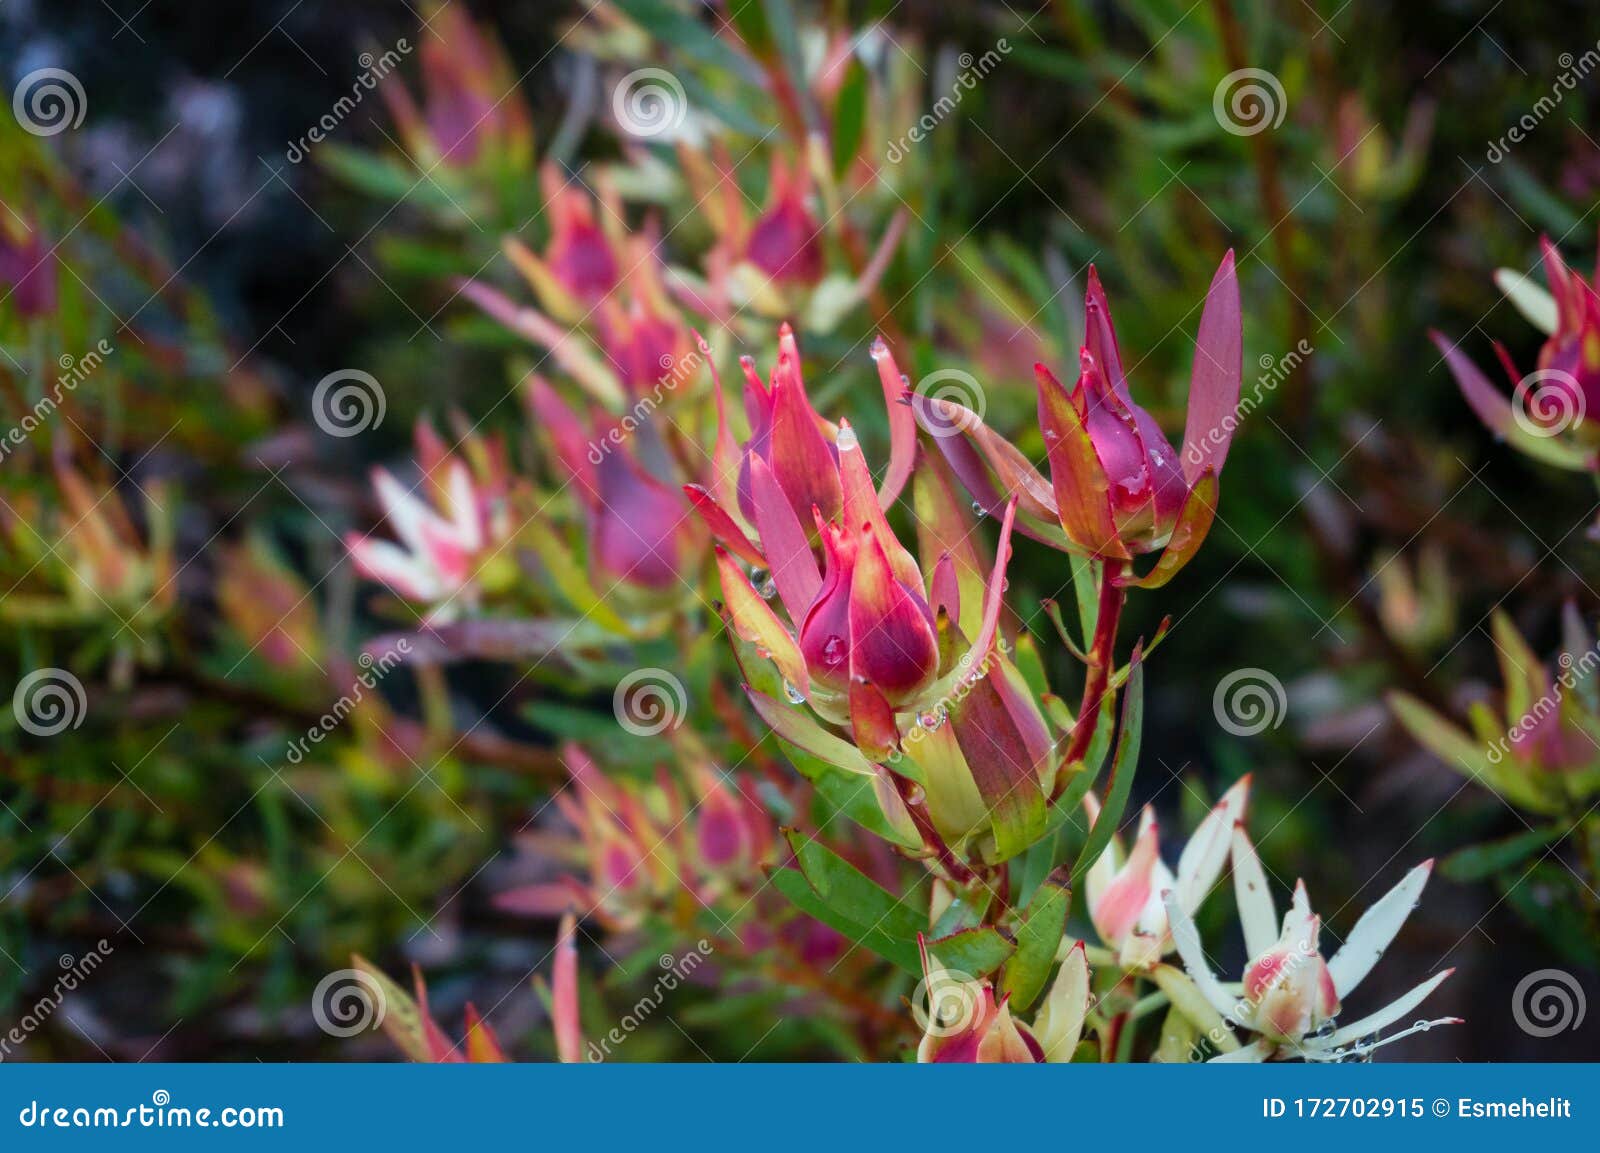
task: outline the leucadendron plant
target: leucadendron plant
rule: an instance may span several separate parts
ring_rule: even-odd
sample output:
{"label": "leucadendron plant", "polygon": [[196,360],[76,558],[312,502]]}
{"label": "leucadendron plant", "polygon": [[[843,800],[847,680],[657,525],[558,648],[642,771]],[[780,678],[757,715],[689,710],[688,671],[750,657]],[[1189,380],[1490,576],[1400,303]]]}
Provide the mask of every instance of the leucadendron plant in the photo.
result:
{"label": "leucadendron plant", "polygon": [[[537,163],[541,212],[454,286],[513,355],[529,432],[504,474],[440,450],[418,455],[424,481],[407,494],[386,474],[377,489],[398,542],[353,541],[357,565],[412,603],[424,652],[517,630],[550,638],[537,657],[586,674],[576,685],[544,681],[557,702],[529,714],[560,751],[567,779],[516,839],[517,880],[497,888],[497,910],[555,925],[555,989],[546,993],[560,1057],[579,1060],[585,1036],[610,1036],[587,1002],[579,1031],[576,951],[581,940],[624,960],[710,941],[709,965],[689,979],[683,1012],[726,1022],[747,1011],[807,1027],[837,1055],[943,1062],[1329,1059],[1364,1055],[1448,976],[1437,974],[1392,1005],[1345,1021],[1342,1003],[1400,930],[1429,870],[1413,870],[1326,962],[1303,886],[1281,925],[1245,828],[1252,778],[1232,781],[1169,864],[1152,808],[1122,837],[1141,747],[1147,662],[1166,630],[1131,642],[1120,630],[1129,589],[1159,592],[1195,557],[1218,515],[1221,476],[1240,414],[1244,320],[1233,254],[1221,258],[1200,309],[1181,441],[1135,398],[1099,274],[1088,268],[1081,327],[1060,334],[1015,305],[1013,285],[976,273],[936,310],[900,306],[881,288],[933,275],[901,204],[926,160],[875,161],[861,142],[870,127],[892,126],[904,87],[875,38],[808,26],[800,53],[757,17],[730,16],[708,50],[726,63],[677,122],[644,133],[622,87],[612,108],[620,160],[580,170],[557,150]],[[686,29],[677,13],[599,4],[573,34],[602,63],[635,65]],[[1231,864],[1248,960],[1240,983],[1214,977],[1195,922]],[[1077,625],[1008,587],[1014,550],[1042,547],[1077,593]],[[645,672],[680,690],[658,723],[614,725],[588,702]],[[398,1040],[412,1057],[504,1052],[473,1013],[465,1046],[445,1044],[422,1005]],[[1079,666],[1076,708],[1053,690],[1031,623],[1042,610]],[[936,362],[980,369],[993,417],[912,380]],[[728,100],[756,84],[778,113],[776,131],[750,133]],[[1019,349],[1037,380],[1033,414],[1020,426],[1005,414]],[[728,396],[718,355],[738,349],[742,391]],[[466,155],[452,175],[494,191]],[[441,92],[462,84],[451,69],[434,67]]]}

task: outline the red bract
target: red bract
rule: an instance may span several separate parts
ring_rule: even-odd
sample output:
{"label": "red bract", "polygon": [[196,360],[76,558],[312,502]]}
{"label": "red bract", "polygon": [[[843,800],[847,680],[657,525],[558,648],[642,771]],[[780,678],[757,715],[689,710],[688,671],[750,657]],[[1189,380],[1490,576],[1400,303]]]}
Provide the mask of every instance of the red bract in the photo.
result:
{"label": "red bract", "polygon": [[15,312],[25,319],[54,313],[57,301],[57,266],[53,248],[47,244],[38,230],[15,219],[0,220],[0,294]]}
{"label": "red bract", "polygon": [[1170,579],[1195,552],[1214,520],[1218,493],[1217,475],[1223,466],[1235,426],[1242,370],[1242,319],[1233,255],[1228,254],[1213,279],[1198,332],[1182,453],[1175,452],[1150,414],[1133,401],[1124,371],[1109,307],[1095,270],[1091,266],[1085,306],[1085,341],[1076,384],[1069,389],[1044,366],[1037,366],[1039,422],[1046,445],[1050,476],[1048,482],[1019,449],[987,427],[974,411],[946,399],[914,395],[914,409],[981,508],[995,513],[1014,497],[1019,501],[1019,528],[1040,540],[1101,559],[1124,562],[1141,553],[1166,550],[1153,571],[1135,582],[1152,588]]}
{"label": "red bract", "polygon": [[485,160],[519,167],[533,152],[533,131],[530,114],[517,89],[516,77],[498,41],[477,26],[461,3],[430,3],[420,50],[424,97],[421,109],[397,78],[386,80],[379,86],[413,158],[428,169],[439,163],[464,168]]}
{"label": "red bract", "polygon": [[1547,236],[1540,239],[1547,280],[1556,305],[1556,327],[1540,350],[1537,369],[1557,374],[1555,378],[1578,390],[1574,401],[1582,405],[1582,411],[1600,413],[1600,266],[1593,282],[1569,268]]}
{"label": "red bract", "polygon": [[1600,268],[1593,283],[1570,269],[1547,237],[1541,237],[1542,257],[1550,290],[1548,297],[1520,274],[1501,269],[1496,279],[1517,306],[1549,336],[1540,351],[1536,370],[1523,376],[1503,344],[1495,342],[1496,355],[1512,386],[1511,398],[1497,389],[1465,353],[1439,332],[1430,333],[1469,405],[1490,430],[1523,454],[1561,468],[1582,471],[1597,467],[1589,416],[1600,412]]}
{"label": "red bract", "polygon": [[615,288],[619,281],[619,261],[610,238],[597,222],[593,204],[582,187],[565,182],[555,164],[547,163],[540,166],[540,180],[550,221],[551,234],[542,262],[517,245],[519,267],[525,270],[544,269],[559,286],[585,306],[593,305]]}
{"label": "red bract", "polygon": [[537,376],[530,378],[530,406],[552,441],[555,465],[573,485],[587,522],[591,580],[601,593],[616,592],[650,599],[675,596],[701,562],[705,543],[703,531],[691,515],[680,493],[648,472],[638,460],[631,435],[597,412],[587,428],[547,382]]}
{"label": "red bract", "polygon": [[[743,446],[735,444],[730,431],[719,379],[717,386],[719,424],[709,485],[689,485],[685,491],[712,531],[728,549],[749,563],[768,568],[791,613],[803,613],[822,578],[813,556],[808,565],[799,553],[810,548],[817,514],[826,522],[838,516],[844,504],[844,487],[840,476],[839,427],[823,419],[811,405],[802,380],[800,354],[792,329],[786,323],[780,327],[778,360],[764,386],[750,357],[741,360],[746,382],[744,401],[751,434]],[[902,377],[888,349],[880,339],[873,347],[891,427],[891,460],[876,496],[877,508],[891,507],[909,478],[915,454],[915,429],[911,414],[899,401],[905,392]]]}
{"label": "red bract", "polygon": [[805,203],[808,186],[804,164],[798,161],[791,167],[775,156],[772,165],[768,200],[763,212],[752,225],[745,247],[745,258],[777,283],[814,284],[823,276],[824,264],[820,225]]}

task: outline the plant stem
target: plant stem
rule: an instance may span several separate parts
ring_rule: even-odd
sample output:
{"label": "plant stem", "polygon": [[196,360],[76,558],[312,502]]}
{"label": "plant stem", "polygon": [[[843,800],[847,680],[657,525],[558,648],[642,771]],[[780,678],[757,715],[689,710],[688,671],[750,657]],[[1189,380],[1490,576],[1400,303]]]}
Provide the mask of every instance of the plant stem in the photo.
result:
{"label": "plant stem", "polygon": [[1127,591],[1115,579],[1122,574],[1125,562],[1113,558],[1103,562],[1094,637],[1090,650],[1082,699],[1064,760],[1069,765],[1083,759],[1097,725],[1097,720],[1115,664],[1115,641]]}

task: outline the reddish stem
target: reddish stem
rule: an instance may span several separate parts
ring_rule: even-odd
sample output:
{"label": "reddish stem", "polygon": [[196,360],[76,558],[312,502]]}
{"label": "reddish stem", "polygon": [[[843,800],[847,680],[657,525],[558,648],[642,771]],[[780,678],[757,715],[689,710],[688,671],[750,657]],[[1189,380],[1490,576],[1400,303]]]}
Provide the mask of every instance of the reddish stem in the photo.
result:
{"label": "reddish stem", "polygon": [[1094,638],[1088,655],[1089,660],[1081,703],[1064,760],[1066,764],[1082,761],[1092,738],[1103,701],[1107,695],[1112,671],[1115,667],[1115,642],[1122,609],[1126,599],[1125,589],[1117,582],[1125,563],[1117,559],[1108,559],[1103,562],[1103,568]]}

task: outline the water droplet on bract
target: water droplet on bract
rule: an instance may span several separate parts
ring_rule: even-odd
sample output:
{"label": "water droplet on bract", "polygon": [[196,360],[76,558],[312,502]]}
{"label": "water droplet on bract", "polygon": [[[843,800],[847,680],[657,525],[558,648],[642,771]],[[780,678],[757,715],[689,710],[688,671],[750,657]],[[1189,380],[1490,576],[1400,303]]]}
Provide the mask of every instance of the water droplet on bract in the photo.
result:
{"label": "water droplet on bract", "polygon": [[979,501],[973,501],[971,507],[974,514],[981,518],[989,515],[987,510]]}
{"label": "water droplet on bract", "polygon": [[776,594],[778,590],[775,582],[769,578],[760,583],[756,588],[757,594],[764,600],[771,600]]}
{"label": "water droplet on bract", "polygon": [[803,693],[786,679],[783,683],[783,688],[785,695],[790,702],[796,704],[800,704],[804,703],[806,699]]}
{"label": "water droplet on bract", "polygon": [[880,335],[873,340],[870,350],[870,354],[874,360],[879,360],[889,355],[889,351],[885,341]]}
{"label": "water droplet on bract", "polygon": [[822,652],[824,663],[830,668],[835,667],[842,663],[846,655],[847,645],[841,636],[835,635],[829,637],[824,644]]}
{"label": "water droplet on bract", "polygon": [[769,579],[770,575],[767,569],[757,566],[752,566],[749,571],[749,579],[752,585],[758,587]]}
{"label": "water droplet on bract", "polygon": [[836,447],[841,451],[850,451],[859,448],[859,439],[853,428],[846,426],[840,426],[835,441]]}

